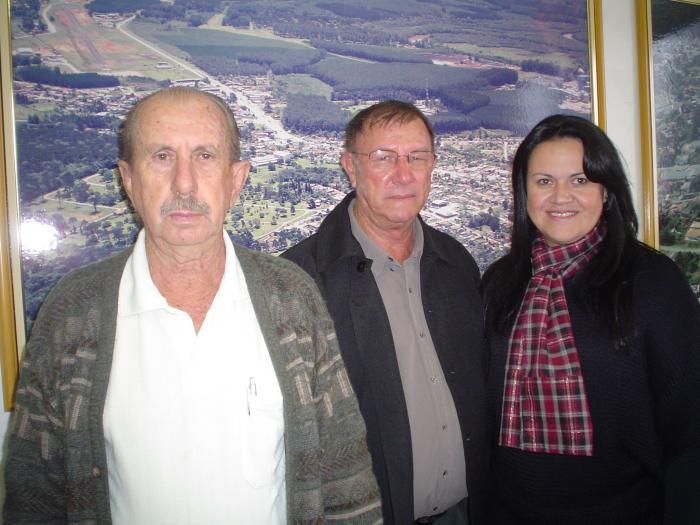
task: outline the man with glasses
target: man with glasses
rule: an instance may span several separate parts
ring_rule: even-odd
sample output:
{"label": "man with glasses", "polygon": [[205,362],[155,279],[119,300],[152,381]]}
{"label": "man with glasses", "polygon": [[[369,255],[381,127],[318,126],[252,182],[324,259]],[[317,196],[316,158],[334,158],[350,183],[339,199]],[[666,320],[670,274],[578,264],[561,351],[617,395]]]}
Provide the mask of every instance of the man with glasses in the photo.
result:
{"label": "man with glasses", "polygon": [[484,386],[484,352],[478,267],[463,246],[454,239],[425,224],[418,214],[428,198],[435,161],[433,129],[424,115],[412,104],[391,100],[372,105],[358,113],[346,126],[345,148],[340,161],[354,189],[325,219],[315,234],[283,254],[306,270],[318,283],[335,324],[343,357],[367,427],[368,443],[380,489],[385,523],[404,525],[411,523],[479,524],[488,456]]}

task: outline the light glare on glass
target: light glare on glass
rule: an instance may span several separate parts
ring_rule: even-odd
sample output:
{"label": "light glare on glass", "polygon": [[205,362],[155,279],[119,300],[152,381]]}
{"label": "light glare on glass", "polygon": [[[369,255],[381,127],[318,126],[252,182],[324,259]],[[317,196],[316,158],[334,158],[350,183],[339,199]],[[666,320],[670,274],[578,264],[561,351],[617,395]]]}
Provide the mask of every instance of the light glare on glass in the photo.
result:
{"label": "light glare on glass", "polygon": [[20,228],[20,234],[22,249],[23,253],[36,254],[50,250],[54,250],[57,246],[59,234],[57,230],[54,226],[34,220],[22,221]]}

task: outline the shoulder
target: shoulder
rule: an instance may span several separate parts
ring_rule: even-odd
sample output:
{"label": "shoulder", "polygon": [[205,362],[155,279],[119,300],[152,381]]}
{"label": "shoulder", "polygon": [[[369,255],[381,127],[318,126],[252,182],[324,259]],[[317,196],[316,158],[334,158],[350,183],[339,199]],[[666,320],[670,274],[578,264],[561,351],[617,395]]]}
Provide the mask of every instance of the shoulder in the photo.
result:
{"label": "shoulder", "polygon": [[251,295],[261,293],[265,294],[272,293],[279,295],[293,296],[301,294],[315,298],[321,296],[312,278],[294,262],[281,257],[255,251],[236,245],[235,251],[245,275]]}
{"label": "shoulder", "polygon": [[633,278],[637,289],[645,289],[651,291],[662,291],[670,286],[673,290],[689,288],[687,281],[681,270],[674,261],[664,254],[641,243],[637,243],[635,247],[631,265]]}
{"label": "shoulder", "polygon": [[104,260],[77,269],[64,276],[52,289],[43,303],[33,326],[23,359],[23,370],[32,362],[37,371],[47,366],[50,374],[57,373],[64,368],[63,358],[68,357],[72,360],[80,350],[87,355],[86,348],[94,348],[102,333],[110,333],[116,319],[119,285],[125,264],[132,250],[128,249]]}
{"label": "shoulder", "polygon": [[311,271],[312,268],[315,268],[315,256],[319,233],[317,232],[280,254],[282,258],[292,261],[307,271]]}
{"label": "shoulder", "polygon": [[700,304],[693,293],[685,276],[675,262],[665,255],[640,243],[636,247],[631,267],[634,302],[643,322],[647,322],[647,327],[661,323],[688,323],[700,325]]}
{"label": "shoulder", "polygon": [[43,304],[42,309],[50,308],[58,303],[71,303],[87,305],[84,301],[91,297],[102,297],[113,288],[116,295],[124,267],[131,252],[130,248],[105,259],[73,270],[60,279],[52,289]]}
{"label": "shoulder", "polygon": [[437,229],[427,224],[421,220],[426,243],[425,244],[438,253],[442,258],[466,272],[474,275],[478,278],[480,272],[474,259],[465,247],[456,239],[448,234]]}
{"label": "shoulder", "polygon": [[485,271],[482,278],[483,286],[487,287],[494,282],[498,282],[505,272],[513,272],[513,261],[511,256],[508,254],[494,261]]}

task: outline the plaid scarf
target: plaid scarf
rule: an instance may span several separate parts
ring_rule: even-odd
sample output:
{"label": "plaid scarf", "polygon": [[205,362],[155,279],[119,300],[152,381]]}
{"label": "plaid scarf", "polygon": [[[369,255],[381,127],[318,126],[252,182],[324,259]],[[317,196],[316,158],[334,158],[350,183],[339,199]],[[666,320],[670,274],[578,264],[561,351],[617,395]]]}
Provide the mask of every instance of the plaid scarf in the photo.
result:
{"label": "plaid scarf", "polygon": [[510,337],[505,379],[499,445],[521,449],[527,452],[593,456],[593,427],[579,359],[574,339],[568,307],[564,291],[564,281],[572,277],[589,262],[598,251],[606,230],[604,222],[600,222],[578,242],[562,246],[549,247],[539,232],[532,243],[532,274]]}

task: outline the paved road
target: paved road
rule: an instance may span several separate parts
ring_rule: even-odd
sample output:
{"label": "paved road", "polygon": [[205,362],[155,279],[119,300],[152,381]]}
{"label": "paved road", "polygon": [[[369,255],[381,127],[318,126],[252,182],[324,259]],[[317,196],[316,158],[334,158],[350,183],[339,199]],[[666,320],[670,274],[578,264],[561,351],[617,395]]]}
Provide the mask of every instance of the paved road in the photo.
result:
{"label": "paved road", "polygon": [[128,37],[168,60],[191,72],[197,77],[201,79],[207,78],[210,84],[219,89],[227,95],[232,94],[236,96],[239,105],[245,106],[253,113],[257,124],[261,125],[265,128],[276,133],[277,137],[283,140],[300,140],[300,138],[295,136],[284,129],[281,123],[264,112],[263,108],[248,98],[244,92],[236,90],[226,85],[195,66],[163,50],[151,43],[129,31],[126,26],[135,18],[133,16],[117,24],[118,30]]}

